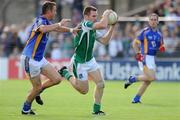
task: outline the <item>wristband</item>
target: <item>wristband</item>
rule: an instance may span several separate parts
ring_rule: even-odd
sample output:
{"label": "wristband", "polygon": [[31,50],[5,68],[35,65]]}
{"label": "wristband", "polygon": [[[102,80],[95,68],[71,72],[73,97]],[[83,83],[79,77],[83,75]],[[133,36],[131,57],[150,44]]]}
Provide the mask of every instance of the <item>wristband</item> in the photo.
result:
{"label": "wristband", "polygon": [[70,28],[70,33],[73,33],[73,28]]}
{"label": "wristband", "polygon": [[61,23],[58,23],[58,26],[61,27]]}

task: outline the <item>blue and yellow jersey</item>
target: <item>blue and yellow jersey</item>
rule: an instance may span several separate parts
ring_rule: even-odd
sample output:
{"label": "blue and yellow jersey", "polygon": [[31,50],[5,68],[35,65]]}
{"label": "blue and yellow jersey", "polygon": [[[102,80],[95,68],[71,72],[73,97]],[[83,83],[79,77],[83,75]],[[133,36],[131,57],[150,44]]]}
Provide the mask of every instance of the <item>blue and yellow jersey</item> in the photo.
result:
{"label": "blue and yellow jersey", "polygon": [[31,28],[29,36],[23,51],[22,54],[37,61],[39,61],[43,58],[45,49],[47,42],[49,34],[50,33],[43,33],[39,31],[38,30],[39,26],[42,25],[50,25],[51,23],[50,21],[42,16],[38,17],[37,17],[33,23]]}
{"label": "blue and yellow jersey", "polygon": [[163,45],[163,37],[160,31],[159,30],[153,31],[151,27],[146,27],[148,28],[144,28],[140,33],[135,40],[137,42],[140,44],[141,44],[141,53],[145,55],[150,55],[155,56],[157,52],[158,51],[160,46]]}

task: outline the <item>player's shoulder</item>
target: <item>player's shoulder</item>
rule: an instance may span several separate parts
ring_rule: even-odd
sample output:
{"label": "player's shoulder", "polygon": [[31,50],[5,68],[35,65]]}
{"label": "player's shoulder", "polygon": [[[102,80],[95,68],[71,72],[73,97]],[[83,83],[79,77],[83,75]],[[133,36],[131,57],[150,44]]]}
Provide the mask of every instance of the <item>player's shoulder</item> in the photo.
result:
{"label": "player's shoulder", "polygon": [[92,27],[93,23],[94,22],[90,21],[86,20],[88,21],[83,21],[82,24],[83,26],[88,27]]}
{"label": "player's shoulder", "polygon": [[142,35],[146,32],[149,31],[150,28],[148,27],[146,27],[142,29],[137,32],[137,36]]}
{"label": "player's shoulder", "polygon": [[51,22],[46,18],[42,16],[37,17],[36,19],[39,24],[51,24]]}
{"label": "player's shoulder", "polygon": [[146,27],[142,29],[143,34],[145,32],[149,32],[150,31],[150,27]]}

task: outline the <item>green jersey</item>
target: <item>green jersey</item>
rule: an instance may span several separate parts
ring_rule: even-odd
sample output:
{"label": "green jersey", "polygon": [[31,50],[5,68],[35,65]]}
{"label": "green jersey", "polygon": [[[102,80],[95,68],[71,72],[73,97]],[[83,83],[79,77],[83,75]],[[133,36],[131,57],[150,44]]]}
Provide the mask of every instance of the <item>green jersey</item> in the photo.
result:
{"label": "green jersey", "polygon": [[75,51],[74,58],[77,62],[82,63],[86,62],[92,59],[93,57],[93,49],[96,38],[96,30],[94,30],[92,29],[93,25],[93,22],[89,21],[83,21],[82,23],[81,21],[80,27],[81,25],[81,29],[75,37],[74,40]]}

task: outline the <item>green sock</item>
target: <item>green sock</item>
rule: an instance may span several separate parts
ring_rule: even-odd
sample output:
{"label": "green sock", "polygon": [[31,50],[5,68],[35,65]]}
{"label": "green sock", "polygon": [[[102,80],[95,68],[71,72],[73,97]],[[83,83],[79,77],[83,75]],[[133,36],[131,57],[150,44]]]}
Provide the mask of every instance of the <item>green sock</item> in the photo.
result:
{"label": "green sock", "polygon": [[94,103],[93,110],[93,112],[96,112],[100,111],[101,105],[99,104]]}
{"label": "green sock", "polygon": [[68,80],[71,79],[69,78],[73,76],[70,74],[68,74],[70,73],[66,70],[64,70],[63,73],[64,77]]}

